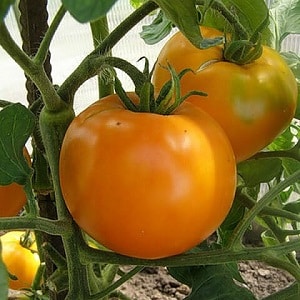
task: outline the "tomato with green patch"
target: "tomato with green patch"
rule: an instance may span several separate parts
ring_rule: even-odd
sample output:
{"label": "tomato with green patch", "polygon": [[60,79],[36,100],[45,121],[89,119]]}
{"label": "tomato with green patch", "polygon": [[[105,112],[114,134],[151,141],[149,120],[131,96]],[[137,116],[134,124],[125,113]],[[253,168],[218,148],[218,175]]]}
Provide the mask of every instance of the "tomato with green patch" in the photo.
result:
{"label": "tomato with green patch", "polygon": [[[242,161],[250,157],[267,146],[290,124],[295,112],[298,94],[296,81],[293,74],[286,63],[276,51],[263,45],[262,55],[251,63],[240,65],[224,60],[223,55],[223,46],[217,46],[201,50],[192,45],[179,31],[167,41],[160,52],[153,75],[153,83],[157,93],[171,75],[166,68],[168,63],[178,72],[189,67],[193,72],[186,73],[181,80],[181,92],[185,94],[191,90],[200,90],[207,93],[207,97],[190,96],[187,100],[205,111],[218,121],[228,136],[236,156],[237,161]],[[206,27],[201,27],[202,35],[206,38],[211,38],[223,35],[218,30]]]}

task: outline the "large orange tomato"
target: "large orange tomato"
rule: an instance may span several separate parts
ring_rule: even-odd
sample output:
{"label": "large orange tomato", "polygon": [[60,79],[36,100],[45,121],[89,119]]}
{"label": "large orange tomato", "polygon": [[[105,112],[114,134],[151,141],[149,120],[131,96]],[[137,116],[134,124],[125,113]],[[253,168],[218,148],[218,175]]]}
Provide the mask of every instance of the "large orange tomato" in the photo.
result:
{"label": "large orange tomato", "polygon": [[9,282],[9,287],[16,290],[26,288],[30,288],[32,284],[39,266],[40,262],[39,256],[36,251],[37,251],[36,243],[35,242],[31,245],[29,249],[21,245],[20,240],[25,233],[24,231],[12,231],[7,233],[0,237],[2,245],[2,257],[3,261],[7,268],[8,272],[16,277],[16,280],[10,279]]}
{"label": "large orange tomato", "polygon": [[[179,254],[193,247],[209,236],[222,222],[230,209],[235,191],[236,177],[235,159],[230,143],[220,126],[208,115],[189,103],[184,103],[170,115],[133,112],[125,108],[117,95],[111,95],[93,104],[76,117],[68,128],[62,146],[60,160],[60,182],[66,204],[71,214],[80,227],[101,244],[114,251],[129,256],[152,259]],[[135,103],[137,97],[133,92],[127,94]]]}
{"label": "large orange tomato", "polygon": [[[26,202],[26,195],[22,186],[16,183],[13,183],[8,185],[2,186],[0,184],[0,217],[12,217],[17,215],[25,204]],[[26,148],[25,147],[23,152],[26,159],[27,159],[28,163],[30,163],[30,156]]]}
{"label": "large orange tomato", "polygon": [[[279,134],[288,126],[295,113],[298,92],[296,81],[290,69],[278,53],[270,48],[264,46],[262,56],[250,64],[239,65],[223,60],[223,46],[218,46],[202,50],[195,48],[179,31],[166,42],[159,55],[153,76],[153,82],[157,92],[170,77],[170,73],[165,68],[168,63],[174,67],[177,72],[190,67],[193,71],[186,74],[181,80],[181,90],[183,95],[192,90],[200,90],[208,94],[207,98],[194,96],[189,97],[188,101],[203,109],[216,119],[226,132],[229,138],[238,161],[245,160],[268,145]],[[204,37],[210,38],[223,34],[213,28],[201,27],[201,31]]]}

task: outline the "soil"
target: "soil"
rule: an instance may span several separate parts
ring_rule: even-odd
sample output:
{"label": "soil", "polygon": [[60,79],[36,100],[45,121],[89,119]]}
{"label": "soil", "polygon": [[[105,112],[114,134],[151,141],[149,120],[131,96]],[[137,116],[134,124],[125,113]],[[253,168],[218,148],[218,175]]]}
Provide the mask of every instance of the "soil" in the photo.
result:
{"label": "soil", "polygon": [[[191,290],[188,287],[180,283],[169,275],[166,268],[146,268],[123,285],[120,290],[132,300],[181,300],[186,298]],[[253,293],[258,300],[263,298],[290,285],[294,281],[293,277],[286,272],[266,265],[263,263],[255,261],[249,262],[241,262],[239,265],[241,275],[244,280],[246,285]]]}
{"label": "soil", "polygon": [[[182,300],[186,298],[190,291],[189,287],[180,283],[168,274],[167,269],[162,267],[148,267],[136,275],[118,289],[131,300]],[[252,291],[256,298],[258,300],[262,299],[267,296],[288,286],[294,281],[293,277],[284,271],[267,266],[263,263],[255,261],[249,262],[241,262],[239,265],[241,275],[244,280],[247,287]],[[16,299],[15,296],[19,293],[11,291],[9,299]],[[127,266],[124,270],[128,270],[131,268]],[[113,300],[118,300],[122,298],[113,298]]]}

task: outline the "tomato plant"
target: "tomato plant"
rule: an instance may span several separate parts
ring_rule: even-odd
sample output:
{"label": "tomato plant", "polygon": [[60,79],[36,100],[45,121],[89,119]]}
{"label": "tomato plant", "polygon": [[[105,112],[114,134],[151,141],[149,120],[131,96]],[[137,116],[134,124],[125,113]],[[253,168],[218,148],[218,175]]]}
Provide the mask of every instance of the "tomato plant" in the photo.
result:
{"label": "tomato plant", "polygon": [[[223,53],[224,49],[222,45],[204,49],[197,49],[180,31],[171,37],[164,45],[158,57],[153,77],[154,86],[159,90],[170,77],[166,68],[167,63],[172,65],[179,72],[184,69],[189,68],[194,70],[182,78],[181,85],[182,94],[192,90],[200,90],[207,93],[207,99],[202,99],[196,96],[192,96],[187,100],[200,107],[216,119],[226,132],[232,144],[237,160],[241,161],[250,157],[267,146],[281,133],[288,127],[295,114],[298,92],[295,77],[285,61],[276,51],[264,45],[261,57],[252,62],[241,65],[224,60]],[[202,35],[207,38],[212,38],[222,35],[217,29],[206,27],[201,27]]]}
{"label": "tomato plant", "polygon": [[[93,104],[74,119],[66,133],[61,151],[60,164],[60,172],[62,191],[67,205],[76,222],[89,234],[101,244],[119,253],[131,256],[151,259],[173,255],[186,251],[206,239],[222,222],[230,209],[235,191],[236,174],[234,157],[230,144],[219,126],[206,114],[189,104],[182,104],[170,115],[133,112],[125,109],[117,95],[111,95]],[[130,98],[136,99],[136,94],[129,94]]]}
{"label": "tomato plant", "polygon": [[[25,204],[26,202],[26,195],[22,186],[14,182],[14,183],[4,186],[0,186],[0,217],[5,217],[16,216],[21,210]],[[24,155],[29,163],[30,163],[30,157],[27,149],[25,147],[24,150]]]}
{"label": "tomato plant", "polygon": [[[269,8],[263,0],[156,0],[152,1],[130,0],[136,9],[124,9],[121,0],[76,0],[36,1],[2,1],[0,7],[0,45],[12,64],[16,63],[26,75],[26,97],[18,97],[14,89],[20,87],[16,77],[10,76],[0,52],[1,76],[13,79],[13,88],[2,82],[0,92],[0,184],[18,183],[26,192],[26,208],[21,215],[0,217],[0,231],[15,234],[15,230],[34,231],[40,262],[37,277],[27,281],[26,297],[43,300],[104,299],[127,299],[120,286],[147,266],[164,266],[175,279],[189,286],[188,299],[255,299],[259,296],[246,287],[239,271],[239,262],[255,260],[286,271],[295,278],[295,282],[265,299],[300,299],[300,269],[296,254],[300,251],[299,227],[300,221],[300,147],[299,104],[294,115],[300,80],[300,62],[298,45],[300,0],[277,0]],[[82,61],[68,70],[66,60],[61,59],[57,70],[57,52],[66,53],[53,42],[59,29],[68,35],[65,42],[72,48],[69,37],[79,39],[76,25],[90,31],[93,47],[89,53],[79,53]],[[152,45],[168,35],[176,26],[180,32],[170,39],[173,44],[165,50],[171,55],[166,65],[161,59],[152,73],[154,57],[147,59],[143,47],[131,63],[132,52],[129,56],[120,40],[135,37],[128,44],[139,50],[137,33],[131,29],[140,27],[140,37],[148,44]],[[7,249],[19,249],[33,256],[30,251],[11,241],[8,248],[3,235],[0,246],[0,299],[10,298],[7,269],[4,264]],[[18,271],[6,264],[10,273],[21,279],[27,269],[19,266],[26,254],[17,260]],[[118,72],[125,72],[134,83],[134,88],[123,88]],[[32,163],[30,169],[21,152],[30,140]],[[118,10],[127,15],[114,28],[115,12],[111,6],[121,4]],[[249,231],[257,227],[262,231],[254,234],[259,243],[248,245]],[[84,89],[91,87],[98,95],[91,97],[77,93],[82,84]],[[79,26],[72,18],[91,26]],[[93,77],[97,77],[98,87],[94,85]],[[14,103],[26,98],[26,103]],[[136,67],[143,62],[143,70]],[[71,27],[65,26],[70,19]]]}
{"label": "tomato plant", "polygon": [[0,237],[2,245],[2,258],[7,268],[9,273],[14,277],[9,280],[9,288],[17,290],[31,287],[40,263],[39,257],[37,253],[37,248],[35,242],[31,243],[28,248],[21,244],[22,239],[25,235],[25,232],[21,231],[12,231],[5,234]]}

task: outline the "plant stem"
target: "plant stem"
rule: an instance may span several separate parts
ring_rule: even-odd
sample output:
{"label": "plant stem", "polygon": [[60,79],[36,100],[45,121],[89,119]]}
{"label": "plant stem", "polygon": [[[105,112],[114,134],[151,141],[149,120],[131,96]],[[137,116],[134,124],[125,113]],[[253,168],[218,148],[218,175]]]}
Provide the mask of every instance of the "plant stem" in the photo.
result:
{"label": "plant stem", "polygon": [[300,179],[300,169],[294,173],[278,184],[271,189],[247,212],[245,216],[237,226],[234,231],[229,242],[229,248],[240,247],[240,243],[243,235],[254,219],[262,210],[265,207],[273,200],[276,195],[277,195],[283,190]]}
{"label": "plant stem", "polygon": [[[94,76],[98,73],[101,68],[114,67],[118,68],[129,74],[135,85],[137,90],[141,87],[145,80],[145,75],[135,67],[125,60],[120,58],[114,57],[93,55],[87,57],[76,69],[71,76],[61,86],[58,91],[61,97],[72,104],[76,90],[80,87],[80,85],[90,78]],[[75,75],[80,77],[73,78]],[[68,93],[65,95],[65,91]]]}
{"label": "plant stem", "polygon": [[119,287],[124,283],[127,281],[142,270],[145,267],[141,266],[137,266],[135,267],[127,273],[125,274],[119,279],[105,289],[98,293],[94,295],[92,295],[87,299],[91,300],[95,300],[100,299],[108,295]]}
{"label": "plant stem", "polygon": [[99,261],[106,263],[125,265],[152,266],[167,266],[171,267],[186,266],[213,265],[246,260],[253,260],[266,261],[268,258],[286,254],[300,249],[300,239],[287,242],[284,242],[278,245],[265,247],[247,248],[244,247],[238,250],[224,249],[220,249],[208,251],[203,251],[196,253],[184,254],[160,259],[152,260],[134,258],[121,255],[111,252],[92,248],[86,245],[80,252],[81,260],[83,264],[86,264]]}
{"label": "plant stem", "polygon": [[[279,217],[287,219],[298,222],[300,222],[300,215],[297,214],[289,211],[277,208],[266,206],[261,210],[261,214],[263,214]],[[244,193],[240,193],[238,199],[243,202],[243,203],[247,208],[251,209],[256,203],[257,202],[248,195]]]}
{"label": "plant stem", "polygon": [[272,151],[265,151],[259,152],[250,158],[251,159],[270,158],[279,157],[286,158],[290,158],[300,161],[300,140],[299,140],[296,145],[292,148],[288,150]]}
{"label": "plant stem", "polygon": [[[95,61],[95,58],[105,56],[125,35],[129,31],[145,17],[151,12],[157,8],[157,4],[152,1],[146,1],[141,7],[136,10],[115,28],[102,42],[99,46],[90,53],[70,75],[63,83],[58,90],[58,93],[62,99],[63,99],[68,103],[72,103],[75,94],[77,90],[82,84],[86,80],[96,75],[101,68],[103,64],[98,64],[97,68],[93,65],[91,61]],[[94,71],[89,73],[88,69],[92,67]]]}
{"label": "plant stem", "polygon": [[65,220],[64,221],[60,220],[51,220],[46,218],[26,216],[27,217],[14,217],[6,218],[4,217],[0,218],[0,226],[1,230],[26,230],[24,229],[42,231],[52,235],[59,235],[63,234],[70,229],[71,223]]}
{"label": "plant stem", "polygon": [[39,65],[43,65],[49,51],[50,44],[57,29],[66,12],[65,8],[62,5],[56,14],[43,39],[33,60],[35,64]]}
{"label": "plant stem", "polygon": [[[93,37],[93,43],[95,48],[97,48],[101,43],[109,34],[109,30],[108,25],[107,16],[106,16],[90,23],[90,25]],[[113,93],[113,76],[108,71],[108,74],[98,74],[98,81],[99,97],[100,99],[104,97]],[[111,56],[111,51],[110,51],[105,54]]]}
{"label": "plant stem", "polygon": [[[239,22],[237,17],[220,1],[211,1],[211,8],[217,11],[222,14],[222,15],[233,27],[239,39],[244,40],[242,39],[246,40],[250,37],[249,36],[246,30],[240,22]],[[196,4],[201,5],[205,5],[206,1],[207,0],[196,0]]]}

